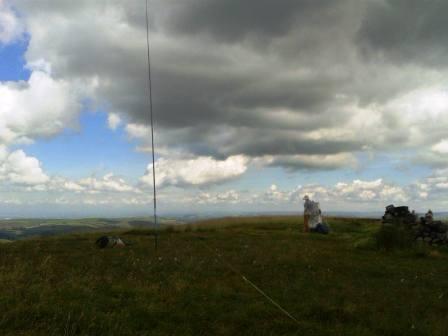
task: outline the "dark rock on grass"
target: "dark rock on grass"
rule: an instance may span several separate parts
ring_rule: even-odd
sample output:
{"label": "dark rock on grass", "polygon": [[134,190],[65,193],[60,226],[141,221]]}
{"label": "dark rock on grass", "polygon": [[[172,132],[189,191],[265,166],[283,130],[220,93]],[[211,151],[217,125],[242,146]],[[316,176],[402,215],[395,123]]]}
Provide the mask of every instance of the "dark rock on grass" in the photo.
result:
{"label": "dark rock on grass", "polygon": [[404,206],[396,207],[390,204],[386,209],[385,213],[381,220],[383,225],[377,236],[377,241],[378,247],[387,249],[398,248],[404,248],[412,246],[415,240],[422,240],[431,245],[437,244],[439,245],[448,244],[448,226],[440,221],[434,221],[432,212],[430,211],[418,221],[417,216],[414,212],[410,212],[408,207]]}

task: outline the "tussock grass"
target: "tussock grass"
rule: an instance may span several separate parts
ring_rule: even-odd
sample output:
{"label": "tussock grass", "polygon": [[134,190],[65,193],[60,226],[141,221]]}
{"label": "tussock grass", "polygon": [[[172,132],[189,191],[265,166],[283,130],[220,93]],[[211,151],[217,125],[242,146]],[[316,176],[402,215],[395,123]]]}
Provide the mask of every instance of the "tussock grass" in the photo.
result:
{"label": "tussock grass", "polygon": [[[81,234],[41,239],[33,239],[0,245],[0,335],[330,335],[445,335],[448,328],[446,299],[448,295],[448,254],[446,250],[427,247],[388,252],[356,247],[356,242],[372,238],[380,227],[378,221],[355,219],[328,219],[333,232],[327,236],[303,234],[301,218],[292,217],[275,217],[234,218],[203,221],[189,226],[175,226],[161,231],[159,249],[155,252],[153,246],[153,230],[128,230],[117,234],[135,243],[128,248],[99,250],[93,244],[99,234]],[[300,321],[300,326],[286,318],[223,263],[222,259],[231,264],[265,291]]]}
{"label": "tussock grass", "polygon": [[222,229],[240,228],[245,229],[249,228],[253,229],[270,230],[283,230],[289,228],[294,225],[303,225],[303,219],[299,216],[256,216],[252,217],[230,217],[218,218],[203,220],[191,224],[166,226],[165,230],[172,232],[205,232],[216,231]]}
{"label": "tussock grass", "polygon": [[404,249],[413,247],[415,245],[414,232],[406,228],[402,225],[383,225],[378,231],[375,235],[376,244],[379,249],[384,249],[388,250],[397,249]]}

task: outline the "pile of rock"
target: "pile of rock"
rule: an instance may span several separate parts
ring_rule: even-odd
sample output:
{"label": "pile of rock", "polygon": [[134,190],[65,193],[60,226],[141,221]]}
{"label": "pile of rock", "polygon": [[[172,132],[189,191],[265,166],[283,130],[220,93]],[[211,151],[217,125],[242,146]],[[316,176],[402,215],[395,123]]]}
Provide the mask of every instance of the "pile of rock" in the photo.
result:
{"label": "pile of rock", "polygon": [[408,206],[402,206],[396,207],[393,205],[388,205],[386,209],[384,216],[382,217],[382,221],[383,225],[403,225],[407,228],[412,229],[417,223],[417,217],[414,211],[410,212]]}
{"label": "pile of rock", "polygon": [[383,225],[400,225],[411,231],[416,240],[421,240],[433,245],[448,244],[448,225],[440,221],[435,221],[433,218],[433,214],[431,210],[423,217],[421,217],[419,221],[415,211],[410,212],[408,206],[402,206],[396,207],[393,205],[389,205],[386,209],[384,216],[382,218]]}
{"label": "pile of rock", "polygon": [[416,239],[425,241],[431,244],[439,245],[440,244],[448,244],[448,225],[443,223],[442,221],[435,221],[433,218],[433,214],[431,210],[429,210],[425,217],[421,217],[419,225],[416,231]]}

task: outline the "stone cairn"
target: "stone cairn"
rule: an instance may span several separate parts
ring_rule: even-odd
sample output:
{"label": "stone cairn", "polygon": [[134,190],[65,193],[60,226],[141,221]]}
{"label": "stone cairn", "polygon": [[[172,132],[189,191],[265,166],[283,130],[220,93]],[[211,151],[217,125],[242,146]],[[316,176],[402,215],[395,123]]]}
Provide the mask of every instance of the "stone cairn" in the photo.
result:
{"label": "stone cairn", "polygon": [[424,241],[432,245],[437,245],[448,244],[448,225],[440,221],[435,221],[433,218],[433,214],[431,210],[423,217],[421,217],[419,221],[415,211],[410,212],[408,206],[403,206],[395,207],[393,204],[386,207],[385,215],[382,218],[383,225],[400,225],[411,231],[416,240]]}

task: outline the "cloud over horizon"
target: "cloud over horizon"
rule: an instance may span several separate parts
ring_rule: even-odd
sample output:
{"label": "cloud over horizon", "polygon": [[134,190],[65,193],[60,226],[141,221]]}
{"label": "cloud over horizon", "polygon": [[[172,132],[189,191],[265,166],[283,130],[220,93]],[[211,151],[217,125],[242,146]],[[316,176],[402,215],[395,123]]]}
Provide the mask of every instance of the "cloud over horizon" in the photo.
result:
{"label": "cloud over horizon", "polygon": [[[393,49],[399,52],[403,44],[387,42],[400,37],[377,30],[382,29],[393,31],[402,24],[397,14],[401,9],[412,18],[418,14],[419,5],[414,1],[410,7],[401,2],[358,1],[348,0],[334,2],[301,0],[297,1],[257,1],[257,15],[253,15],[254,2],[193,0],[171,3],[156,0],[150,2],[152,25],[152,41],[155,109],[159,143],[174,148],[181,148],[188,153],[224,159],[235,154],[253,157],[282,155],[277,164],[290,168],[294,156],[339,155],[357,154],[369,147],[379,151],[407,147],[419,150],[443,140],[439,134],[448,123],[446,108],[448,99],[442,71],[436,71],[424,61],[396,65]],[[116,1],[81,2],[75,6],[63,1],[56,3],[45,1],[32,2],[17,0],[13,2],[22,13],[31,37],[26,57],[30,61],[41,57],[50,63],[56,80],[95,84],[90,96],[99,104],[107,103],[115,114],[136,125],[147,124],[146,65],[144,57],[144,16],[137,3],[124,4]],[[431,95],[437,95],[443,109],[438,116],[431,112],[432,104],[411,109],[416,100],[431,100]],[[438,18],[441,8],[432,5],[427,9],[428,17],[420,29],[430,35],[430,17]],[[410,22],[401,34],[406,34],[417,43],[422,39],[420,31],[414,31]],[[436,43],[421,53],[443,53]],[[386,50],[381,59],[371,55]],[[441,23],[433,29],[444,29]],[[324,161],[321,169],[329,166]],[[432,134],[425,139],[423,133]]]}
{"label": "cloud over horizon", "polygon": [[[190,0],[174,1],[150,0],[151,46],[158,177],[157,184],[165,188],[223,188],[214,193],[202,190],[202,201],[241,200],[243,196],[233,184],[225,191],[223,185],[232,183],[258,167],[268,170],[280,168],[286,176],[309,173],[356,172],[370,164],[362,158],[369,156],[372,161],[383,155],[397,158],[401,167],[421,166],[430,171],[409,182],[385,186],[384,176],[376,176],[372,181],[382,181],[381,189],[367,188],[341,177],[339,194],[331,193],[332,197],[343,194],[348,200],[354,194],[367,200],[386,199],[389,194],[402,201],[419,199],[416,184],[448,167],[448,82],[448,49],[446,43],[448,24],[444,17],[448,5],[441,1],[340,0],[336,1],[312,0],[245,1],[229,0]],[[27,36],[29,45],[24,56],[30,70],[30,78],[25,81],[0,81],[0,122],[0,144],[9,147],[55,137],[68,128],[75,129],[85,106],[108,112],[107,127],[117,133],[123,129],[138,151],[148,152],[149,144],[146,49],[144,3],[113,0],[86,1],[13,0],[7,3],[0,0],[0,44],[8,45]],[[118,180],[114,175],[86,183],[96,189],[132,192],[136,184]],[[134,179],[148,185],[152,184],[151,165]],[[92,188],[66,177],[73,189]],[[268,198],[280,195],[275,189]],[[429,183],[433,191],[441,189]]]}

